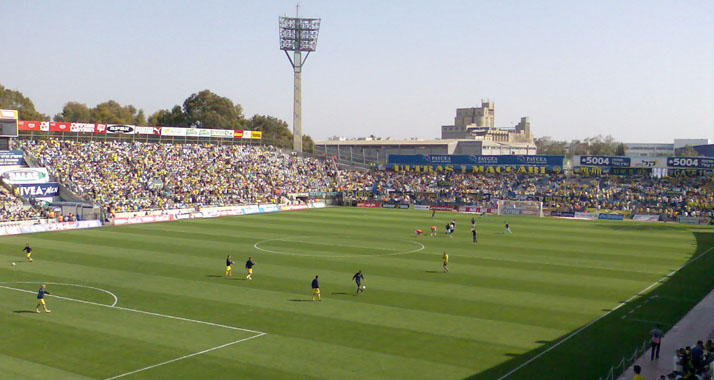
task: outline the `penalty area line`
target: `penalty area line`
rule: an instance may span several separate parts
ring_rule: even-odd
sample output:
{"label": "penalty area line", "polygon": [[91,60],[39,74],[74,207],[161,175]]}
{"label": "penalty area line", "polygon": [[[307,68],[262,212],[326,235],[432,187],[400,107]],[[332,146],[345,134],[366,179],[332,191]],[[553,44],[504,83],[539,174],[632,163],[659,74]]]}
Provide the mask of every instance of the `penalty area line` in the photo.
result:
{"label": "penalty area line", "polygon": [[214,347],[201,351],[176,358],[159,363],[139,369],[104,379],[105,380],[112,380],[127,376],[141,372],[175,362],[203,354],[223,348],[239,343],[247,341],[253,339],[266,335],[266,333],[259,333],[259,334],[249,337],[238,340]]}

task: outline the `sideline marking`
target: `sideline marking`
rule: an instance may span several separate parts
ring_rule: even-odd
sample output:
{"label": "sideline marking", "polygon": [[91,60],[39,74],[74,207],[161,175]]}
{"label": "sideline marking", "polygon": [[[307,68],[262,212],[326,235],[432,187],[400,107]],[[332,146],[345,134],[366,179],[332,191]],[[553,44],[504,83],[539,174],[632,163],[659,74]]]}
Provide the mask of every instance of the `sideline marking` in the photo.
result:
{"label": "sideline marking", "polygon": [[[295,239],[305,239],[305,237],[287,237],[289,238],[269,239],[260,241],[254,244],[254,248],[265,252],[283,255],[293,256],[314,257],[339,258],[360,257],[371,257],[392,256],[408,254],[418,252],[424,250],[425,246],[421,243],[413,241],[403,240],[396,240],[400,242],[405,242],[418,245],[419,248],[409,251],[404,251],[392,253],[382,254],[351,255],[323,255],[301,254],[277,251],[261,248],[260,245],[261,244],[273,241],[295,241]],[[342,246],[338,244],[324,244],[305,242],[303,242],[308,244]],[[351,246],[344,246],[347,247],[361,248],[363,247]],[[364,248],[370,250],[374,248]],[[311,238],[317,238],[316,236]]]}
{"label": "sideline marking", "polygon": [[[100,288],[90,286],[75,284],[66,283],[46,282],[32,282],[25,281],[21,282],[0,282],[0,284],[38,284],[57,285],[78,287],[96,290],[108,294],[114,298],[113,304],[104,306],[114,307],[118,302],[118,297],[113,293],[107,290]],[[78,300],[60,296],[53,296],[56,298],[71,300],[76,301],[82,301]],[[8,289],[23,290],[4,286],[0,286]],[[26,292],[35,293],[34,291],[28,291]]]}
{"label": "sideline marking", "polygon": [[[100,290],[113,295],[116,301],[111,305],[66,297],[50,295],[50,297],[113,309],[117,309],[127,311],[154,316],[183,321],[240,331],[256,334],[252,336],[217,346],[204,350],[169,360],[132,371],[104,379],[105,380],[112,380],[175,362],[213,351],[239,343],[266,335],[267,333],[259,331],[242,328],[204,321],[197,320],[145,311],[118,306],[116,306],[117,301],[117,297],[110,292],[103,289],[74,284],[69,284],[46,282],[0,282],[0,284],[25,283],[25,284],[38,283],[83,287]],[[0,285],[0,288],[34,294],[37,292],[29,290]]]}
{"label": "sideline marking", "polygon": [[704,252],[683,264],[678,268],[667,275],[662,277],[644,289],[638,292],[634,295],[599,317],[591,321],[584,325],[553,345],[513,369],[497,379],[498,380],[502,380],[506,378],[534,361],[581,332],[587,328],[620,308],[641,295],[643,293],[649,290],[661,282],[666,278],[670,277],[688,265],[699,259],[714,249],[714,246],[704,251]]}

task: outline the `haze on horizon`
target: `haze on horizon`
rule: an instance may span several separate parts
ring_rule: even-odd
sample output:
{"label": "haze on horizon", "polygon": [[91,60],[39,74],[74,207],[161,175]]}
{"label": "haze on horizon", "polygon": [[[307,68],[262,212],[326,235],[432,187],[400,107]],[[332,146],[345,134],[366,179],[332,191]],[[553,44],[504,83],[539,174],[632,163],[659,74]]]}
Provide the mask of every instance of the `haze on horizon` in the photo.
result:
{"label": "haze on horizon", "polygon": [[[323,18],[316,52],[310,55],[303,72],[303,132],[318,141],[334,135],[352,137],[373,135],[396,138],[436,138],[442,125],[452,124],[456,108],[477,106],[483,98],[495,101],[496,126],[511,126],[523,116],[530,116],[534,135],[566,140],[608,134],[623,142],[670,142],[675,138],[714,138],[714,2],[709,0],[669,1],[532,2],[528,1],[377,1],[341,2],[322,0],[302,0],[301,16]],[[93,105],[111,99],[143,109],[147,114],[179,104],[191,94],[206,88],[243,106],[246,118],[256,114],[274,115],[292,124],[292,69],[278,45],[278,16],[295,12],[295,1],[138,1],[116,2],[70,0],[41,2],[6,2],[0,15],[2,56],[0,60],[0,84],[29,96],[39,112],[55,116],[68,100]]]}

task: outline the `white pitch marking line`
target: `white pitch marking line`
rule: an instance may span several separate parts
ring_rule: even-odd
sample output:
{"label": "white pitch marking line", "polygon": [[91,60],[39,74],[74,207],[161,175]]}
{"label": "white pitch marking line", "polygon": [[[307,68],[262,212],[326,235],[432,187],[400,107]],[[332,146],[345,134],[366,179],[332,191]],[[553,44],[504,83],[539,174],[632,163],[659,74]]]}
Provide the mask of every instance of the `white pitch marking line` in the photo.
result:
{"label": "white pitch marking line", "polygon": [[[269,239],[258,242],[254,244],[254,248],[262,251],[276,254],[292,256],[314,257],[335,258],[367,257],[372,257],[393,256],[413,253],[421,251],[426,248],[422,243],[410,241],[402,241],[420,246],[421,247],[414,250],[387,254],[367,255],[321,255],[299,254],[290,253],[271,250],[259,247],[260,244],[273,241],[291,241],[300,237],[287,237],[289,238],[273,239]],[[350,247],[361,248],[354,246],[348,246]],[[368,250],[371,248],[366,248],[364,249]],[[325,243],[320,245],[326,245]],[[334,246],[340,246],[339,244]]]}
{"label": "white pitch marking line", "polygon": [[621,307],[627,304],[634,299],[658,284],[664,279],[673,275],[688,265],[699,259],[714,249],[714,247],[710,247],[709,249],[685,263],[675,270],[659,279],[647,287],[612,309],[594,320],[589,322],[573,332],[558,342],[523,363],[505,374],[496,380],[502,380],[506,378],[534,361],[581,332],[585,329],[607,316]]}
{"label": "white pitch marking line", "polygon": [[106,380],[111,380],[131,375],[136,373],[141,372],[161,366],[202,354],[216,350],[249,340],[260,337],[267,333],[260,333],[260,334],[245,338],[201,351],[163,362],[129,372],[115,376],[105,379]]}
{"label": "white pitch marking line", "polygon": [[[116,306],[116,301],[113,305],[104,304],[61,296],[49,295],[52,297],[65,300],[87,304],[114,309],[122,310],[149,315],[207,325],[222,328],[252,333],[256,335],[218,346],[170,360],[130,372],[105,379],[106,380],[111,380],[147,370],[209,352],[235,344],[266,335],[267,333],[259,331],[242,328],[215,323],[168,315],[133,309],[124,307]],[[0,288],[34,294],[35,291],[10,287],[8,286],[0,285]],[[85,287],[81,285],[67,284],[62,285]],[[19,283],[41,283],[39,282],[16,282]],[[58,283],[43,282],[46,284],[60,284]],[[16,283],[14,282],[0,282],[1,283]]]}
{"label": "white pitch marking line", "polygon": [[[58,285],[69,286],[85,288],[91,289],[103,292],[113,297],[114,301],[112,305],[106,305],[104,306],[114,307],[118,302],[118,297],[113,293],[107,290],[100,288],[90,286],[75,284],[66,283],[46,282],[0,282],[0,284],[37,284]],[[68,299],[64,297],[54,296],[57,298]],[[31,293],[35,292],[29,291]]]}

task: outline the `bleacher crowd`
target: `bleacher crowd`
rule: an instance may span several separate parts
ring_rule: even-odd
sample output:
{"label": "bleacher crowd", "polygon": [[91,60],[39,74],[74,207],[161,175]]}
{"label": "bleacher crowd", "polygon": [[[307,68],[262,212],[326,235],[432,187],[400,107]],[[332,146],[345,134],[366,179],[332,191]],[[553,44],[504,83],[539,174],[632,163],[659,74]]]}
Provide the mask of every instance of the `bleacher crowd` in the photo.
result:
{"label": "bleacher crowd", "polygon": [[[333,161],[299,157],[268,147],[242,145],[177,144],[117,141],[23,140],[20,146],[54,177],[77,195],[105,207],[109,213],[161,210],[191,206],[280,203],[294,201],[297,193],[343,191],[345,202],[372,201],[418,204],[446,204],[494,207],[498,199],[542,201],[545,209],[560,211],[619,211],[631,214],[660,214],[666,221],[681,216],[708,216],[714,207],[714,186],[712,176],[659,178],[643,176],[588,176],[555,174],[535,175],[508,173],[492,174],[446,173],[340,170]],[[7,220],[37,217],[46,211],[22,205],[22,201],[4,189],[0,196],[0,219]]]}
{"label": "bleacher crowd", "polygon": [[288,200],[289,194],[326,191],[334,186],[334,173],[328,161],[293,156],[276,150],[253,146],[200,144],[171,144],[115,141],[107,142],[80,142],[68,140],[23,141],[23,149],[35,157],[42,166],[46,166],[51,174],[75,193],[102,205],[112,212],[178,208],[195,205],[221,205],[267,203],[277,203]]}

